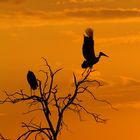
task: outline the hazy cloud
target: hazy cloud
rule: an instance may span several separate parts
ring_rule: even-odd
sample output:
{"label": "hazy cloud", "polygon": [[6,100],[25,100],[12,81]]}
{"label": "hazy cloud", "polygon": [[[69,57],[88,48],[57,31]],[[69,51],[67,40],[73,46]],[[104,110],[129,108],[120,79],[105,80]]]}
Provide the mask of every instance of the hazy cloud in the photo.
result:
{"label": "hazy cloud", "polygon": [[[115,46],[113,45],[118,46],[127,46],[127,45],[131,46],[135,46],[135,45],[140,43],[140,33],[135,34],[137,33],[130,33],[132,34],[128,33],[126,34],[124,34],[119,36],[107,38],[106,37],[102,38],[97,39],[99,38],[97,38],[96,43],[100,46],[102,46],[102,44],[108,44],[108,48],[110,46]],[[124,38],[125,36],[125,40]],[[137,20],[138,22],[138,19]]]}
{"label": "hazy cloud", "polygon": [[102,9],[86,8],[82,8],[84,9],[76,9],[72,10],[68,9],[64,11],[64,14],[71,17],[88,18],[102,19],[102,18],[106,19],[110,18],[108,19],[112,18],[110,19],[115,18],[123,18],[136,17],[140,17],[140,10],[138,9],[104,9],[100,8]]}
{"label": "hazy cloud", "polygon": [[120,86],[126,87],[130,87],[139,86],[140,88],[140,81],[130,77],[120,76],[121,81],[119,82],[121,83],[117,83],[122,85]]}
{"label": "hazy cloud", "polygon": [[5,3],[9,2],[14,3],[16,4],[21,3],[26,0],[0,0],[0,3]]}
{"label": "hazy cloud", "polygon": [[15,0],[14,2],[15,4],[19,4],[27,0]]}
{"label": "hazy cloud", "polygon": [[93,2],[97,2],[102,0],[69,0],[70,2],[77,3],[82,3]]}
{"label": "hazy cloud", "polygon": [[0,116],[5,116],[7,114],[3,113],[0,113]]}
{"label": "hazy cloud", "polygon": [[0,0],[0,2],[8,2],[10,0]]}
{"label": "hazy cloud", "polygon": [[[11,26],[41,26],[49,24],[47,23],[55,24],[59,24],[76,23],[74,22],[81,24],[79,23],[86,22],[96,22],[102,20],[106,20],[111,19],[109,20],[115,19],[124,19],[131,18],[135,17],[140,18],[140,10],[138,9],[99,9],[86,8],[82,9],[77,9],[73,10],[67,9],[63,11],[59,12],[53,12],[39,11],[31,10],[21,11],[17,10],[13,12],[14,11],[2,13],[0,15],[0,23],[1,27],[6,26],[10,27]],[[87,19],[89,20],[84,20]],[[90,17],[90,21],[89,19]],[[123,20],[119,20],[121,21]]]}
{"label": "hazy cloud", "polygon": [[131,109],[129,108],[134,109],[140,109],[140,101],[133,101],[129,102],[125,102],[116,104],[114,104],[114,108],[115,106],[118,110],[120,108],[127,109]]}
{"label": "hazy cloud", "polygon": [[26,0],[0,0],[0,2],[11,2],[20,3]]}

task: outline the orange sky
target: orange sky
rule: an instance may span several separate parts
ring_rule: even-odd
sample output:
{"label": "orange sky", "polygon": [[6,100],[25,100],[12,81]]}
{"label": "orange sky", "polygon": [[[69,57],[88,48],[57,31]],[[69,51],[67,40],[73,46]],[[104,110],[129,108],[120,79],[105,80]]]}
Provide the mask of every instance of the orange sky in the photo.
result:
{"label": "orange sky", "polygon": [[[139,46],[140,42],[140,1],[136,0],[56,0],[0,0],[0,62],[1,66],[0,73],[0,87],[1,91],[5,90],[10,91],[14,91],[22,88],[29,92],[29,88],[26,79],[26,74],[29,69],[33,70],[39,78],[40,76],[38,70],[43,67],[42,56],[46,57],[53,68],[64,68],[60,75],[60,79],[58,78],[60,85],[70,88],[72,84],[72,71],[79,75],[82,73],[81,64],[83,60],[81,46],[82,48],[84,29],[91,26],[94,30],[95,48],[96,54],[102,50],[111,57],[108,59],[104,58],[94,67],[99,71],[96,72],[94,78],[102,80],[106,86],[98,88],[94,91],[97,97],[109,100],[113,105],[117,107],[119,111],[114,111],[104,104],[96,104],[88,103],[91,109],[92,110],[103,114],[104,118],[109,118],[109,121],[105,124],[96,124],[94,121],[87,117],[85,122],[79,122],[78,118],[72,114],[66,116],[66,120],[68,120],[71,132],[64,132],[60,137],[61,140],[79,139],[84,140],[90,140],[94,139],[99,140],[139,140],[140,120],[139,122],[140,114],[140,69],[139,54],[140,50]],[[21,122],[29,117],[25,116],[22,116],[21,108],[26,106],[19,104],[18,106],[0,105],[0,132],[10,138],[16,139],[20,129],[21,131]],[[95,89],[95,86],[89,85],[91,88]]]}

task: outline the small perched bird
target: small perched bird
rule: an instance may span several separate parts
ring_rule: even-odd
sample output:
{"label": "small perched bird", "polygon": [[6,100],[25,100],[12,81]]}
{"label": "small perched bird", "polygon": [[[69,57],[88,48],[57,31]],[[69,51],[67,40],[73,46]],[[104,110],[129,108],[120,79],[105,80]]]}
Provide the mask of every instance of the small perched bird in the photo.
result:
{"label": "small perched bird", "polygon": [[86,60],[85,59],[81,66],[83,67],[81,68],[88,68],[88,67],[92,68],[92,66],[98,62],[101,57],[101,56],[105,56],[108,57],[107,55],[102,52],[101,51],[97,57],[95,56],[94,47],[93,32],[94,31],[90,28],[87,28],[85,31],[86,35],[84,35],[84,41],[82,51],[83,51],[83,55]]}
{"label": "small perched bird", "polygon": [[37,80],[35,75],[32,71],[28,71],[27,76],[27,80],[32,90],[36,90],[38,86]]}

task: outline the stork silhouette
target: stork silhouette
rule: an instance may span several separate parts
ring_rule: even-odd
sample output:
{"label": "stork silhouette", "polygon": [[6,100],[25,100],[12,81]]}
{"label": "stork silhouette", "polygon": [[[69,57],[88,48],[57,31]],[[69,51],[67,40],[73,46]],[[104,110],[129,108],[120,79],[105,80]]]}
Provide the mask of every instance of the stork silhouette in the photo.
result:
{"label": "stork silhouette", "polygon": [[85,69],[88,68],[92,68],[93,65],[99,62],[99,61],[101,57],[101,56],[105,56],[108,57],[107,55],[102,52],[100,52],[98,56],[95,56],[94,47],[93,32],[94,31],[90,28],[87,28],[85,32],[86,32],[86,35],[84,35],[84,41],[82,51],[83,51],[83,55],[85,59],[81,66],[83,66],[81,67]]}
{"label": "stork silhouette", "polygon": [[[27,76],[27,80],[31,88],[31,91],[34,90],[36,90],[38,86],[37,80],[35,75],[32,71],[28,71]],[[33,92],[31,92],[31,93],[32,93]]]}

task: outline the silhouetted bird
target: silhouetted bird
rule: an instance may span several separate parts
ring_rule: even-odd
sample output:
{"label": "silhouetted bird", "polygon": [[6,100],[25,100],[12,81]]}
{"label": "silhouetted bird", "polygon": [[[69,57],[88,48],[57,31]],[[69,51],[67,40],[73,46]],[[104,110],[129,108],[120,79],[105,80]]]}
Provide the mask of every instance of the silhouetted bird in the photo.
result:
{"label": "silhouetted bird", "polygon": [[83,51],[83,55],[86,60],[85,59],[81,66],[83,67],[81,68],[88,68],[88,67],[92,68],[92,66],[98,62],[101,57],[101,56],[105,56],[108,57],[107,55],[102,52],[100,52],[98,57],[95,56],[94,47],[93,32],[94,31],[90,28],[87,28],[86,31],[85,30],[87,36],[84,35],[84,41],[82,51]]}
{"label": "silhouetted bird", "polygon": [[36,90],[38,86],[37,80],[35,75],[32,71],[28,71],[27,76],[27,80],[32,90]]}

